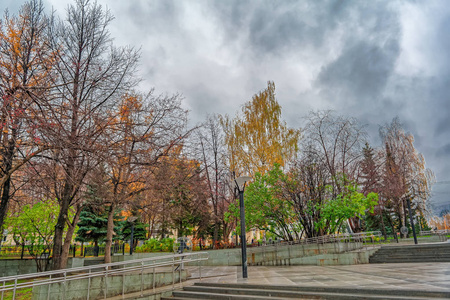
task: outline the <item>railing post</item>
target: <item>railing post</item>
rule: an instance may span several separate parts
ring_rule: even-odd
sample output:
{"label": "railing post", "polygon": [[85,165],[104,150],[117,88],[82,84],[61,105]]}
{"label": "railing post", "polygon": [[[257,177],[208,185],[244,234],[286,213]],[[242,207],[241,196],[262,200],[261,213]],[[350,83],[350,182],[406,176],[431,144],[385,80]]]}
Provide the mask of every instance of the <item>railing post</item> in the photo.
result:
{"label": "railing post", "polygon": [[107,297],[108,287],[107,283],[108,275],[108,268],[110,267],[106,266],[105,269],[105,282],[104,295],[104,299],[108,298]]}
{"label": "railing post", "polygon": [[291,242],[289,242],[288,245],[288,257],[289,265],[291,265]]}
{"label": "railing post", "polygon": [[125,285],[124,280],[125,282],[125,276],[123,272],[122,275],[122,299],[124,299],[124,289]]}
{"label": "railing post", "polygon": [[279,265],[278,264],[278,254],[277,243],[275,243],[275,266]]}
{"label": "railing post", "polygon": [[263,250],[263,265],[266,265],[266,249],[267,245],[265,244],[264,243]]}
{"label": "railing post", "polygon": [[[1,299],[2,300],[3,300],[4,296],[4,290],[2,290]],[[4,280],[3,283],[3,287],[4,289],[6,283]]]}
{"label": "railing post", "polygon": [[175,256],[172,256],[172,290],[174,290],[174,272],[175,266],[174,268],[175,260]]}
{"label": "railing post", "polygon": [[201,273],[201,268],[202,260],[199,260],[199,274],[200,282],[202,278]]}
{"label": "railing post", "polygon": [[62,299],[65,299],[66,287],[66,276],[67,274],[65,270],[64,272],[64,277],[63,286],[63,290]]}
{"label": "railing post", "polygon": [[141,298],[143,295],[143,277],[144,263],[145,262],[141,261]]}
{"label": "railing post", "polygon": [[87,300],[89,300],[90,296],[90,292],[91,280],[91,268],[89,268],[88,283],[87,296]]}
{"label": "railing post", "polygon": [[155,286],[156,282],[155,273],[155,261],[153,261],[153,267],[154,265],[153,270],[153,293],[155,293]]}
{"label": "railing post", "polygon": [[15,300],[16,291],[17,285],[17,277],[14,282],[13,298],[13,300]]}
{"label": "railing post", "polygon": [[182,269],[180,268],[179,274],[180,288],[182,288],[182,281],[181,277],[182,273]]}
{"label": "railing post", "polygon": [[50,300],[51,284],[52,274],[50,274],[49,278],[49,282],[47,292],[47,300]]}

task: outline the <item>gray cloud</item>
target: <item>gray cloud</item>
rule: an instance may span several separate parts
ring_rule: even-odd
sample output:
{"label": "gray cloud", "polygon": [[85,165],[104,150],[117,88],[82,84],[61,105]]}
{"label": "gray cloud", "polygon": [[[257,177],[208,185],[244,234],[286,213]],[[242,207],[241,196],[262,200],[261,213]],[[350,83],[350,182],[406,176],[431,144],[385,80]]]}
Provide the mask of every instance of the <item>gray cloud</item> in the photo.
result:
{"label": "gray cloud", "polygon": [[370,101],[377,100],[383,92],[391,74],[394,70],[396,58],[398,57],[399,51],[398,43],[394,40],[390,40],[385,44],[383,48],[377,45],[372,45],[365,41],[362,41],[345,49],[340,57],[336,60],[323,68],[318,78],[318,82],[323,88],[340,91],[343,90],[348,97],[359,99],[367,99]]}
{"label": "gray cloud", "polygon": [[[339,113],[356,117],[367,125],[373,145],[379,143],[377,128],[399,115],[407,130],[415,135],[417,149],[424,154],[428,166],[436,172],[438,181],[450,180],[450,157],[448,142],[450,138],[450,38],[450,7],[446,0],[426,1],[309,1],[283,1],[199,0],[186,2],[161,0],[97,0],[102,4],[106,4],[116,18],[111,27],[112,34],[120,45],[131,45],[142,48],[141,74],[143,78],[142,89],[156,88],[157,93],[183,93],[185,107],[191,110],[191,119],[193,124],[203,120],[207,113],[234,114],[244,102],[249,101],[252,95],[265,87],[268,79],[276,82],[278,100],[283,108],[283,115],[291,126],[303,126],[302,117],[312,109],[334,109]],[[45,0],[49,9],[53,4],[62,15],[69,0]],[[7,0],[0,2],[0,10],[17,8],[19,2]],[[441,197],[437,203],[448,201]]]}

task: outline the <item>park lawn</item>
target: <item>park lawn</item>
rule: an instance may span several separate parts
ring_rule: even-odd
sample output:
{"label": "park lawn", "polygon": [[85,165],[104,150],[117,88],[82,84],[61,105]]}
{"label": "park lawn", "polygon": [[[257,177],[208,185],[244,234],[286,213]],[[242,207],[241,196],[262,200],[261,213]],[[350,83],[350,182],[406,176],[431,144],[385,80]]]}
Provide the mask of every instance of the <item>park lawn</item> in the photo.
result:
{"label": "park lawn", "polygon": [[[29,288],[25,288],[17,289],[16,291],[16,295],[15,299],[24,300],[33,298],[32,297],[32,287],[27,287]],[[4,292],[3,299],[6,300],[12,300],[13,298],[13,290],[8,291]],[[18,283],[23,283],[28,282],[31,280],[18,280]]]}

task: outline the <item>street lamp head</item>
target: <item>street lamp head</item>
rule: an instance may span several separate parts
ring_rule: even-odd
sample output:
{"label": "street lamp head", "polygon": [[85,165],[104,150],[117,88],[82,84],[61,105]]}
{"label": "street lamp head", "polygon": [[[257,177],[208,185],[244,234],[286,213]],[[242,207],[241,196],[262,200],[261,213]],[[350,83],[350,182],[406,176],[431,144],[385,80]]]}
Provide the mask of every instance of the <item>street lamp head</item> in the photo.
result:
{"label": "street lamp head", "polygon": [[131,223],[135,222],[138,218],[137,216],[131,216],[129,217],[128,217],[127,221]]}
{"label": "street lamp head", "polygon": [[235,183],[239,191],[242,191],[246,182],[251,180],[252,178],[249,176],[241,176],[235,179]]}

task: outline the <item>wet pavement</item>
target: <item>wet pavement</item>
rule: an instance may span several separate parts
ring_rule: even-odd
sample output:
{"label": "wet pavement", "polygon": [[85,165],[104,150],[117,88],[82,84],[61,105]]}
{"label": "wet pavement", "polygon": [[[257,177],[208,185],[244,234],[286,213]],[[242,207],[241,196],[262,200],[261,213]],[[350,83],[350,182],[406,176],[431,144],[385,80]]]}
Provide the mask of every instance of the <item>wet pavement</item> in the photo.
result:
{"label": "wet pavement", "polygon": [[[374,264],[352,265],[326,266],[257,266],[248,268],[248,279],[242,279],[242,267],[201,267],[202,281],[218,283],[238,283],[280,285],[316,286],[331,287],[349,287],[385,289],[402,289],[436,291],[450,291],[450,263],[401,263],[396,264]],[[199,277],[199,268],[189,268],[193,278]]]}

